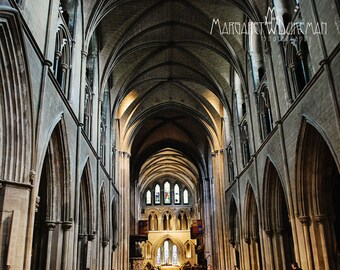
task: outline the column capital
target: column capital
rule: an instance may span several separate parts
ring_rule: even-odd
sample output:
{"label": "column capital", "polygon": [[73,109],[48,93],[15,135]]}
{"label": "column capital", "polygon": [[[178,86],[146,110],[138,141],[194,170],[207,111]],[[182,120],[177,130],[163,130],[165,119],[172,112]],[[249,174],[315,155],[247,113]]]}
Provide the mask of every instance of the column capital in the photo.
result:
{"label": "column capital", "polygon": [[298,218],[300,222],[301,222],[303,226],[305,226],[309,225],[310,217],[308,216],[299,216]]}
{"label": "column capital", "polygon": [[95,233],[91,234],[88,235],[88,240],[91,241],[93,241],[95,238]]}
{"label": "column capital", "polygon": [[63,231],[68,231],[72,228],[73,224],[73,222],[69,221],[65,221],[62,223],[62,227]]}
{"label": "column capital", "polygon": [[131,154],[129,152],[125,151],[118,150],[120,151],[117,152],[124,157],[129,158],[131,157]]}
{"label": "column capital", "polygon": [[45,224],[47,227],[49,231],[51,231],[55,228],[56,224],[56,222],[48,220],[47,221],[46,219]]}
{"label": "column capital", "polygon": [[249,236],[248,236],[244,238],[244,241],[248,244],[250,244],[251,240]]}
{"label": "column capital", "polygon": [[326,219],[325,215],[321,214],[317,215],[314,217],[315,221],[319,224],[322,224],[325,220]]}
{"label": "column capital", "polygon": [[31,185],[34,185],[35,180],[36,176],[36,172],[34,170],[30,170],[29,176],[29,180]]}
{"label": "column capital", "polygon": [[105,248],[109,243],[109,239],[105,238],[104,238],[102,242],[102,246]]}
{"label": "column capital", "polygon": [[85,57],[86,58],[88,54],[89,53],[85,50],[82,50],[81,53],[82,57]]}
{"label": "column capital", "polygon": [[273,230],[268,228],[269,229],[265,229],[264,232],[265,232],[267,236],[271,237],[273,234]]}

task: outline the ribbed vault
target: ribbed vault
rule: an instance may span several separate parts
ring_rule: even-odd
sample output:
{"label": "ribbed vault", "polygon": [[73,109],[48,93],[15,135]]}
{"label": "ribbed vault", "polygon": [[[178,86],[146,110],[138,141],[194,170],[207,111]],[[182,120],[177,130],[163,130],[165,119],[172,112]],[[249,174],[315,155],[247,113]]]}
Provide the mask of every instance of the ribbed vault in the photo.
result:
{"label": "ribbed vault", "polygon": [[172,175],[194,184],[199,179],[207,178],[209,170],[209,157],[210,153],[222,148],[225,143],[224,129],[228,129],[232,116],[233,88],[231,74],[235,71],[240,78],[242,89],[246,88],[245,72],[246,66],[246,54],[243,35],[221,35],[217,27],[212,27],[213,19],[219,19],[221,23],[237,22],[244,23],[246,16],[252,20],[258,20],[257,9],[264,9],[250,0],[246,1],[160,0],[131,1],[125,0],[100,0],[95,3],[84,3],[84,8],[91,10],[91,16],[85,19],[85,38],[89,42],[94,31],[99,42],[100,72],[100,91],[110,89],[112,113],[119,123],[117,131],[117,148],[131,153],[131,175],[133,180],[138,182],[141,187],[162,175]]}

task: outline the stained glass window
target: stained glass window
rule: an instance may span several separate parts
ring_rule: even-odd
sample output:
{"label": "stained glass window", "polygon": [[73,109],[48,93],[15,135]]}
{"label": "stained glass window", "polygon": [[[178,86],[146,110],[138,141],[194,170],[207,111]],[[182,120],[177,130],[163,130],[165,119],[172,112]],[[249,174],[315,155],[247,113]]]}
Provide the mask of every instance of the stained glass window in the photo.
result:
{"label": "stained glass window", "polygon": [[170,204],[171,202],[170,186],[170,183],[168,182],[167,181],[164,185],[164,203],[166,204]]}
{"label": "stained glass window", "polygon": [[157,184],[155,188],[155,204],[160,204],[160,186]]}
{"label": "stained glass window", "polygon": [[167,239],[164,243],[164,261],[167,265],[169,262],[169,252],[170,254],[169,249],[169,242]]}
{"label": "stained glass window", "polygon": [[183,193],[183,202],[184,204],[188,204],[189,202],[189,198],[187,189],[185,189]]}
{"label": "stained glass window", "polygon": [[178,249],[176,245],[173,245],[172,250],[172,264],[178,264]]}
{"label": "stained glass window", "polygon": [[146,204],[150,205],[152,203],[151,196],[151,192],[149,189],[146,194]]}
{"label": "stained glass window", "polygon": [[180,193],[178,184],[176,184],[174,188],[174,194],[175,204],[179,204],[180,202]]}
{"label": "stained glass window", "polygon": [[157,251],[156,265],[157,263],[158,265],[161,264],[161,247],[159,247]]}

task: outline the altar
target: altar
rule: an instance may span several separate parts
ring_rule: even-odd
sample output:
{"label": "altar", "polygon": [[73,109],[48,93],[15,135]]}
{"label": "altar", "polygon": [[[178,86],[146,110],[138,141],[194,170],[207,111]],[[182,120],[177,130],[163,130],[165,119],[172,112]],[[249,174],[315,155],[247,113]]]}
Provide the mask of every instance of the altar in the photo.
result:
{"label": "altar", "polygon": [[164,270],[179,270],[180,268],[180,266],[161,266],[161,268],[159,269]]}

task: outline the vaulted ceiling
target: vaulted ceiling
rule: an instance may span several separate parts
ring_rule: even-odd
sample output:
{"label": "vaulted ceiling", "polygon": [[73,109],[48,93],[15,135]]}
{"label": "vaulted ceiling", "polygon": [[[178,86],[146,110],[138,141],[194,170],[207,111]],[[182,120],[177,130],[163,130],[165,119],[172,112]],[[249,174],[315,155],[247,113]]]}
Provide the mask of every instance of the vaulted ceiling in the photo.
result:
{"label": "vaulted ceiling", "polygon": [[[115,0],[117,1],[101,0],[97,1],[85,1],[83,8],[90,11],[88,17],[84,18],[87,23],[85,34],[87,41],[95,31],[99,42],[101,84],[102,90],[106,85],[108,79],[112,78],[111,96],[112,114],[119,120],[120,130],[119,138],[121,147],[131,152],[132,175],[137,179],[146,179],[142,168],[149,167],[147,175],[160,176],[165,167],[163,162],[155,162],[157,156],[160,160],[167,159],[167,173],[174,176],[180,172],[188,172],[187,178],[192,177],[185,164],[194,164],[197,170],[196,177],[206,177],[209,170],[208,154],[212,151],[222,148],[224,143],[223,118],[232,119],[232,89],[230,79],[231,70],[235,70],[240,78],[244,89],[247,87],[245,78],[246,70],[246,52],[244,48],[244,36],[236,34],[221,35],[216,25],[211,32],[213,19],[219,19],[222,27],[225,22],[244,22],[247,17],[257,21],[257,10],[263,9],[265,1],[237,0],[221,1],[191,0],[145,0],[141,1]],[[177,160],[171,157],[175,154],[181,155],[184,159]],[[147,165],[152,160],[153,166]],[[185,158],[189,162],[182,162]]]}

